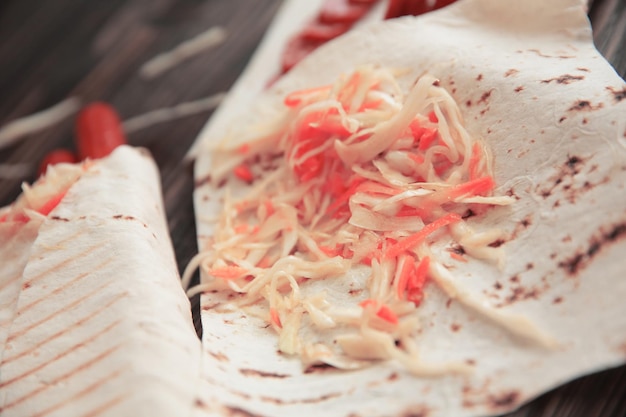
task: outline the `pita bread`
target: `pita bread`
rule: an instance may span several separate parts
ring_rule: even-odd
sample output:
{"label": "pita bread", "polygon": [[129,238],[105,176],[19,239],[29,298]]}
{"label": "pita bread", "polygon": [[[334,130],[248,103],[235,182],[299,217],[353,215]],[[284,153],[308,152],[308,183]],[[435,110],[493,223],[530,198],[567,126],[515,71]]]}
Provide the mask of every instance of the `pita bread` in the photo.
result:
{"label": "pita bread", "polygon": [[[0,224],[2,265],[0,269],[3,349],[0,370],[0,408],[2,416],[66,416],[89,415],[116,416],[157,416],[190,415],[197,411],[196,392],[201,364],[201,348],[191,320],[189,302],[182,289],[165,220],[157,168],[146,151],[122,145],[106,158],[75,166],[59,166],[52,169],[79,172],[61,201],[48,216],[34,215],[28,223],[8,222]],[[49,171],[44,181],[51,182]]]}
{"label": "pita bread", "polygon": [[[316,415],[343,416],[369,415],[472,416],[494,415],[510,411],[540,394],[573,378],[624,363],[626,267],[620,256],[626,248],[626,115],[625,84],[594,47],[583,3],[577,0],[539,1],[465,0],[431,14],[363,26],[318,49],[253,103],[219,115],[204,132],[196,166],[198,184],[195,196],[199,247],[211,252],[211,237],[215,231],[214,219],[221,209],[220,190],[204,180],[212,173],[210,145],[277,112],[287,92],[324,85],[364,64],[411,69],[401,81],[406,89],[423,72],[432,73],[460,104],[467,129],[484,139],[493,152],[497,190],[519,198],[511,208],[497,208],[470,223],[476,227],[501,227],[510,233],[503,246],[507,260],[502,271],[473,260],[454,269],[459,293],[456,299],[433,287],[421,310],[427,329],[418,338],[422,359],[434,363],[444,360],[472,361],[475,370],[470,374],[427,378],[415,377],[391,360],[364,369],[345,371],[323,368],[306,373],[298,359],[276,353],[277,336],[260,321],[241,311],[223,312],[227,301],[209,293],[202,297],[203,346],[207,355],[204,369],[213,407],[224,415],[235,409],[262,416]],[[550,348],[527,342],[484,317],[477,305],[504,317],[521,317],[536,325],[557,342]],[[472,308],[463,299],[475,300]]]}

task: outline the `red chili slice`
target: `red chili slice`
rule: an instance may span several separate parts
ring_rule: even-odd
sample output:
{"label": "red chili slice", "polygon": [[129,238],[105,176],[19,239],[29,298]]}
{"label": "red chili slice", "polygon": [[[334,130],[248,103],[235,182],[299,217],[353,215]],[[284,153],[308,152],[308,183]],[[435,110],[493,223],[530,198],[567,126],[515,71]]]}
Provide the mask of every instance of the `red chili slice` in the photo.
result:
{"label": "red chili slice", "polygon": [[104,157],[110,154],[113,150],[119,146],[127,143],[122,127],[120,119],[115,109],[108,104],[101,102],[95,102],[85,107],[78,116],[76,123],[76,142],[79,156],[81,160],[87,158],[95,159]]}
{"label": "red chili slice", "polygon": [[42,160],[38,170],[38,177],[46,172],[48,166],[53,165],[60,163],[74,163],[78,161],[77,157],[72,151],[65,149],[57,149],[48,153]]}

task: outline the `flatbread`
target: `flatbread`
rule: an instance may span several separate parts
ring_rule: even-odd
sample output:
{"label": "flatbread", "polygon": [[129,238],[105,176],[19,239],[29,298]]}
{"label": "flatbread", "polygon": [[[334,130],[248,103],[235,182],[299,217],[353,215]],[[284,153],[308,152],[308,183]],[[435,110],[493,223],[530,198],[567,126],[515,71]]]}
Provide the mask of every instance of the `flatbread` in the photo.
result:
{"label": "flatbread", "polygon": [[[238,410],[261,416],[321,415],[336,416],[360,415],[483,416],[510,411],[540,394],[573,378],[625,363],[626,312],[623,301],[626,294],[626,264],[620,259],[626,247],[626,85],[593,46],[591,31],[582,2],[575,0],[540,1],[466,0],[419,18],[407,17],[359,28],[320,48],[251,104],[219,115],[203,133],[204,149],[197,155],[195,200],[199,248],[210,252],[215,219],[221,208],[220,189],[210,185],[212,144],[278,112],[285,95],[291,91],[327,84],[365,64],[409,69],[401,81],[405,89],[426,71],[435,76],[460,104],[467,130],[483,138],[493,152],[497,192],[515,196],[518,200],[511,208],[497,208],[470,223],[477,228],[500,227],[510,233],[503,244],[507,259],[502,270],[473,259],[452,271],[460,292],[455,300],[432,286],[421,309],[427,328],[417,339],[425,362],[466,361],[475,365],[472,374],[419,379],[391,360],[352,372],[325,368],[304,370],[298,359],[276,353],[276,335],[261,321],[241,311],[226,314],[222,307],[229,301],[210,294],[202,296],[203,345],[206,355],[204,371],[212,409],[223,416]],[[528,342],[486,318],[488,312],[533,323],[555,342],[551,348]]]}
{"label": "flatbread", "polygon": [[[3,295],[2,316],[11,318],[2,325],[5,340],[0,368],[0,413],[4,416],[71,416],[86,415],[119,416],[155,416],[190,415],[197,410],[196,397],[201,359],[201,347],[193,327],[188,300],[182,289],[165,220],[157,168],[147,151],[122,145],[107,158],[86,163],[84,171],[55,209],[45,218],[11,226],[20,230],[20,245],[2,239],[2,265],[0,282],[11,282],[13,298]],[[2,234],[12,225],[0,224]]]}

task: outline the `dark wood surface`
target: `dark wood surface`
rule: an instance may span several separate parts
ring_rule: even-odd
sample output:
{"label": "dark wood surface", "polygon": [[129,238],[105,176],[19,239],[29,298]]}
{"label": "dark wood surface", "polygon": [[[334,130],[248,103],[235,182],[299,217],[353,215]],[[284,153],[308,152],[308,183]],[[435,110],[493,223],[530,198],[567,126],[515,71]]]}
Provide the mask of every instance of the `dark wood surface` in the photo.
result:
{"label": "dark wood surface", "polygon": [[[79,96],[83,101],[104,100],[113,104],[125,119],[150,110],[208,96],[228,89],[242,70],[280,4],[278,0],[3,0],[0,4],[0,126],[13,119],[44,109],[70,96]],[[191,167],[182,162],[185,153],[210,114],[209,110],[200,114],[149,128],[130,135],[131,143],[149,148],[160,167],[168,220],[178,263],[181,270],[196,252],[192,199],[193,184]],[[579,379],[542,396],[507,417],[626,417],[626,365]],[[21,181],[33,181],[38,161],[52,148],[72,146],[72,121],[68,120],[53,127],[29,136],[15,145],[0,151],[0,164],[30,163],[29,171],[18,178],[0,178],[0,206],[10,203],[19,194]],[[590,13],[596,45],[623,78],[626,73],[626,0],[594,0]],[[167,50],[214,25],[222,25],[228,32],[228,38],[222,45],[199,55],[149,82],[138,76],[139,67],[156,54]]]}

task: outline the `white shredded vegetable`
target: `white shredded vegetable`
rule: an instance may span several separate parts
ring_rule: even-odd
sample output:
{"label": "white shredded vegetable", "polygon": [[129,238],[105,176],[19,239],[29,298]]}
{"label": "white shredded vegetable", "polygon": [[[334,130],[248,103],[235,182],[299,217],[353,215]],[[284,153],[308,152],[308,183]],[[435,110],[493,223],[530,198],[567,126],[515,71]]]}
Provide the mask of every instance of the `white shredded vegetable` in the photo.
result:
{"label": "white shredded vegetable", "polygon": [[[354,368],[380,359],[397,360],[416,374],[429,375],[468,371],[467,364],[425,365],[418,360],[417,350],[409,338],[419,325],[419,309],[429,277],[440,263],[427,249],[431,239],[444,238],[464,248],[467,255],[502,263],[502,249],[488,246],[503,235],[500,231],[473,232],[460,216],[469,210],[479,215],[493,205],[512,204],[513,199],[492,195],[495,184],[492,177],[490,155],[486,145],[466,131],[457,104],[433,76],[427,74],[417,79],[408,93],[403,95],[392,70],[365,66],[329,85],[293,92],[285,98],[284,114],[277,119],[220,142],[212,152],[212,185],[225,187],[224,211],[216,226],[212,245],[192,262],[204,271],[201,289],[241,293],[241,304],[263,306],[264,317],[279,336],[277,344],[282,352],[299,356],[305,364],[324,362],[337,367]],[[354,270],[364,270],[363,279],[348,278]],[[318,290],[325,282],[333,291]],[[357,290],[345,288],[350,279]],[[438,276],[435,282],[449,284]]]}

